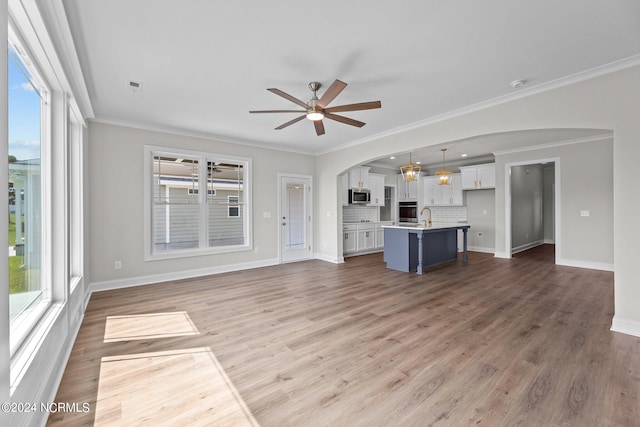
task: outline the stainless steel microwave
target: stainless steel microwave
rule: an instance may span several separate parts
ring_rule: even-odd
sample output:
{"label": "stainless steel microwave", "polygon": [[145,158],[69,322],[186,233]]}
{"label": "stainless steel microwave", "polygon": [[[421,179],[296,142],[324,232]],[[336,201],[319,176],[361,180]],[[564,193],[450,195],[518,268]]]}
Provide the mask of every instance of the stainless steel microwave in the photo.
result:
{"label": "stainless steel microwave", "polygon": [[371,199],[370,194],[370,190],[364,189],[349,189],[349,204],[369,204]]}

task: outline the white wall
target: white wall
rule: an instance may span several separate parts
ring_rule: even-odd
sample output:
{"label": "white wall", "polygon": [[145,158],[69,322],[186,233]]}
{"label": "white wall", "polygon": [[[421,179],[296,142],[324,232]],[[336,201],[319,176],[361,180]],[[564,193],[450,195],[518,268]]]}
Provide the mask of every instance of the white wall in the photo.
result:
{"label": "white wall", "polygon": [[[631,197],[640,178],[640,169],[636,164],[640,154],[640,121],[637,116],[640,109],[640,65],[580,81],[575,77],[563,87],[557,82],[547,90],[538,92],[533,88],[528,96],[507,102],[488,104],[483,108],[477,106],[463,112],[357,145],[318,156],[316,165],[318,182],[321,192],[318,196],[318,219],[317,250],[327,259],[342,257],[338,228],[340,221],[336,176],[353,165],[401,151],[407,151],[428,145],[435,145],[486,134],[533,129],[575,128],[590,129],[608,129],[614,131],[613,172],[614,190],[614,213],[615,315],[612,328],[640,336],[640,288],[635,250],[640,234],[636,214],[640,209],[640,199]],[[497,173],[496,206],[504,206],[504,194],[500,195],[500,188],[504,188],[504,175]],[[504,251],[505,227],[496,230],[496,243]],[[590,229],[576,224],[578,229],[569,231],[570,235],[590,233]],[[592,241],[585,250],[592,250],[599,242]],[[588,256],[583,253],[575,253],[576,256]],[[496,218],[496,224],[505,218]]]}
{"label": "white wall", "polygon": [[[168,278],[210,273],[239,266],[248,267],[277,263],[279,223],[277,219],[278,205],[277,195],[278,173],[314,174],[314,158],[310,156],[192,137],[164,133],[95,122],[90,122],[89,180],[90,192],[90,228],[91,244],[90,253],[92,289],[99,289],[160,281]],[[151,145],[249,157],[253,159],[253,243],[260,253],[249,251],[157,261],[144,262],[143,146]],[[115,260],[122,260],[122,270],[114,270]],[[263,212],[271,212],[270,218],[263,218]]]}
{"label": "white wall", "polygon": [[468,246],[469,250],[483,252],[493,253],[495,249],[495,190],[491,189],[485,189],[483,190],[469,190],[465,191],[465,197],[467,209],[467,219],[471,227],[468,233]]}

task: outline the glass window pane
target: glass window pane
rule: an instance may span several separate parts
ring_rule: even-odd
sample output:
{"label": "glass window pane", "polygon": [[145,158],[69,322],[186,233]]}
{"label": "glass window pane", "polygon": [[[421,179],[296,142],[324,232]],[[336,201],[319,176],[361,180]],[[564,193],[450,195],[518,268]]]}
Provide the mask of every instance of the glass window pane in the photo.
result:
{"label": "glass window pane", "polygon": [[156,205],[154,209],[154,246],[156,251],[166,251],[199,248],[199,206],[195,205],[174,205],[168,204],[163,206]]}
{"label": "glass window pane", "polygon": [[154,243],[154,250],[158,252],[185,249],[199,248],[200,213],[199,180],[199,161],[195,159],[187,159],[163,155],[157,155],[153,157],[154,167],[153,197],[154,203],[153,217]]}
{"label": "glass window pane", "polygon": [[244,224],[241,206],[238,205],[238,201],[237,192],[233,192],[234,196],[228,196],[229,190],[218,189],[216,192],[217,196],[211,199],[213,203],[208,204],[208,228],[209,246],[214,247],[220,246],[239,245],[244,244]]}
{"label": "glass window pane", "polygon": [[305,227],[306,223],[305,218],[305,186],[301,184],[294,184],[288,183],[286,189],[286,209],[285,216],[287,220],[287,224],[286,245],[287,249],[301,249],[305,247]]}
{"label": "glass window pane", "polygon": [[[163,257],[172,256],[171,252],[183,249],[199,249],[204,253],[214,253],[225,252],[225,246],[235,251],[247,245],[250,241],[244,181],[250,161],[236,161],[211,157],[205,153],[194,152],[183,150],[179,153],[161,150],[155,151],[148,150],[148,159],[153,165],[153,172],[147,176],[153,180],[148,187],[152,193],[151,202],[151,256],[157,254]],[[175,256],[185,256],[176,252]]]}
{"label": "glass window pane", "polygon": [[9,45],[8,72],[8,87],[9,181],[9,258],[10,314],[12,328],[24,318],[35,304],[45,298],[43,282],[41,278],[42,250],[42,187],[41,164],[41,126],[42,110],[41,89],[34,82],[31,76],[11,45]]}

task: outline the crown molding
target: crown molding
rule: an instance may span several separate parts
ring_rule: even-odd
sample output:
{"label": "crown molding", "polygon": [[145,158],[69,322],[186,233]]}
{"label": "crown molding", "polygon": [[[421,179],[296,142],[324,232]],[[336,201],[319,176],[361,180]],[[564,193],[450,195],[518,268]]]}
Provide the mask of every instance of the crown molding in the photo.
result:
{"label": "crown molding", "polygon": [[608,132],[598,135],[587,137],[564,140],[548,143],[529,146],[503,150],[499,150],[492,153],[495,156],[524,152],[570,145],[591,142],[607,140],[613,140],[613,132]]}
{"label": "crown molding", "polygon": [[[39,1],[35,0],[12,0],[11,4],[16,11],[20,6],[26,11],[28,20],[36,32],[38,40],[46,50],[46,57],[51,63],[56,73],[56,76],[63,86],[65,91],[72,95],[72,102],[75,103],[84,119],[94,118],[94,112],[73,39],[62,0]],[[51,52],[56,52],[52,56]]]}
{"label": "crown molding", "polygon": [[251,140],[247,140],[205,132],[193,131],[180,128],[136,122],[132,122],[113,119],[104,119],[92,118],[90,122],[141,130],[168,134],[172,135],[202,139],[231,144],[248,146],[273,151],[314,156],[314,153],[310,151],[296,150],[286,147],[269,144],[261,144]]}
{"label": "crown molding", "polygon": [[577,83],[620,71],[640,65],[640,54],[616,61],[536,85],[529,88],[519,89],[515,92],[507,94],[441,114],[360,139],[320,152],[315,155],[322,155],[363,144],[437,123],[510,102]]}

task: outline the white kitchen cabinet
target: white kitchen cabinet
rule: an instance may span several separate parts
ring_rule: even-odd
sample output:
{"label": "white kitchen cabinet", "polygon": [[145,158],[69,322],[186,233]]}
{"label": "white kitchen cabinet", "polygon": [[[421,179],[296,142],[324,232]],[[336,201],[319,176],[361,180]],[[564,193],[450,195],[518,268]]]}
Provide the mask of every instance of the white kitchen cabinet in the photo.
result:
{"label": "white kitchen cabinet", "polygon": [[384,247],[384,229],[382,224],[376,224],[375,227],[375,249],[383,249]]}
{"label": "white kitchen cabinet", "polygon": [[343,254],[349,254],[357,252],[357,225],[343,225]]}
{"label": "white kitchen cabinet", "polygon": [[462,190],[470,190],[495,188],[496,176],[495,163],[491,163],[489,164],[485,164],[460,167],[462,182]]}
{"label": "white kitchen cabinet", "polygon": [[385,179],[385,175],[369,173],[368,177],[371,201],[367,206],[385,206],[384,191]]}
{"label": "white kitchen cabinet", "polygon": [[415,181],[405,182],[401,174],[397,176],[397,185],[398,199],[399,201],[406,200],[417,200],[419,196],[420,183],[421,178]]}
{"label": "white kitchen cabinet", "polygon": [[357,252],[367,251],[375,249],[375,225],[371,224],[365,225],[357,225]]}
{"label": "white kitchen cabinet", "polygon": [[341,182],[342,207],[343,206],[348,206],[349,204],[349,173],[346,173],[340,176]]}
{"label": "white kitchen cabinet", "polygon": [[369,189],[369,173],[370,167],[358,167],[353,169],[349,170],[349,184],[350,188],[362,188]]}
{"label": "white kitchen cabinet", "polygon": [[438,179],[434,176],[423,177],[423,197],[424,206],[459,206],[463,205],[463,197],[461,181],[461,174],[453,174],[451,183],[448,185],[442,185],[438,184]]}

